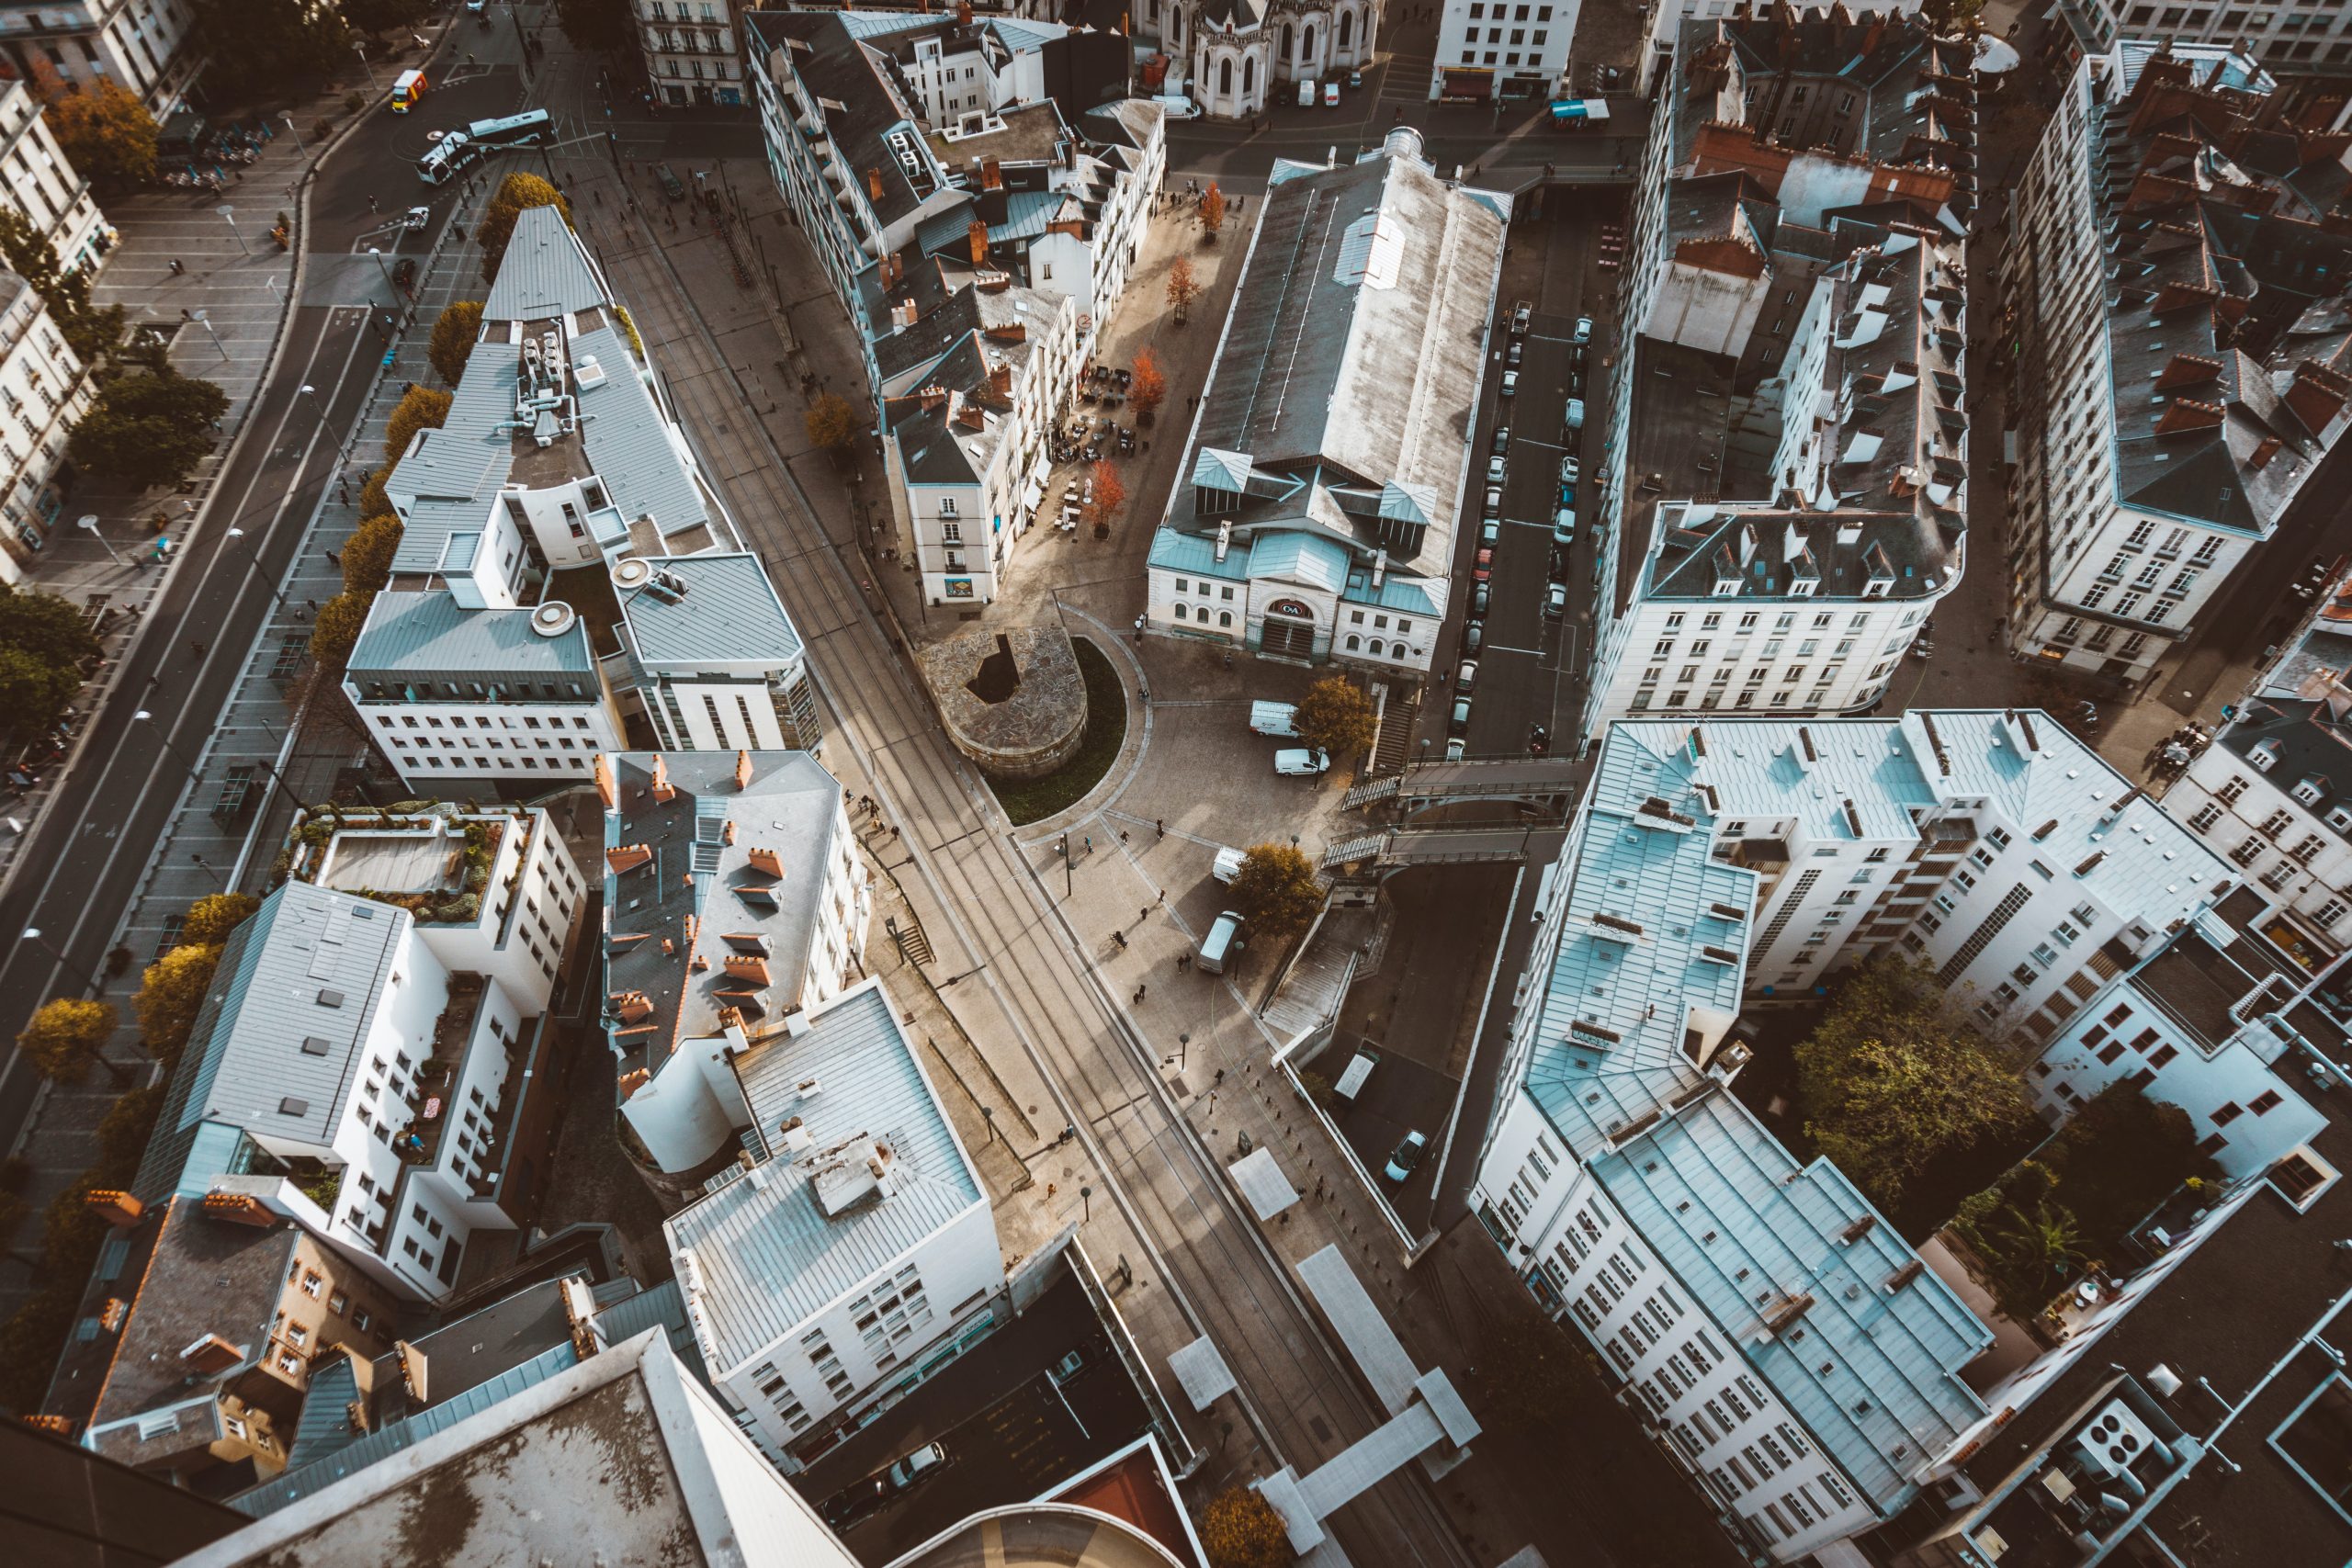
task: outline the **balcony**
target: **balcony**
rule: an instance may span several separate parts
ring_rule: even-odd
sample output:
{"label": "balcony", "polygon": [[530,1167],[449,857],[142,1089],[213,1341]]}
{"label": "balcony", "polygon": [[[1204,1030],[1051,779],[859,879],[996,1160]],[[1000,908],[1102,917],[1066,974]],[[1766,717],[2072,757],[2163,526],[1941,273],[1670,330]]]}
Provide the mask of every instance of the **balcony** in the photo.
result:
{"label": "balcony", "polygon": [[451,976],[448,1001],[433,1026],[432,1053],[421,1067],[407,1104],[412,1117],[397,1145],[403,1163],[419,1167],[435,1164],[454,1111],[454,1090],[464,1079],[469,1046],[475,1037],[488,981],[478,974],[461,973]]}

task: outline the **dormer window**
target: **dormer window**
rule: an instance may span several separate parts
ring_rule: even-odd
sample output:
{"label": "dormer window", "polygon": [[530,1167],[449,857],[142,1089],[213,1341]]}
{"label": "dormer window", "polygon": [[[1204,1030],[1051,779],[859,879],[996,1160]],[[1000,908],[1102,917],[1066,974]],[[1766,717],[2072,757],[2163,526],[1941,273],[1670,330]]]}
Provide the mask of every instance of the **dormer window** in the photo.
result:
{"label": "dormer window", "polygon": [[2352,807],[2339,806],[2328,811],[2326,819],[2331,826],[2340,831],[2352,833]]}
{"label": "dormer window", "polygon": [[2249,759],[2258,770],[2267,772],[2277,764],[2280,751],[2279,743],[2275,739],[2262,740],[2249,750]]}
{"label": "dormer window", "polygon": [[2318,777],[2311,776],[2301,780],[2293,788],[2291,793],[2295,800],[2305,806],[2317,806],[2326,792]]}

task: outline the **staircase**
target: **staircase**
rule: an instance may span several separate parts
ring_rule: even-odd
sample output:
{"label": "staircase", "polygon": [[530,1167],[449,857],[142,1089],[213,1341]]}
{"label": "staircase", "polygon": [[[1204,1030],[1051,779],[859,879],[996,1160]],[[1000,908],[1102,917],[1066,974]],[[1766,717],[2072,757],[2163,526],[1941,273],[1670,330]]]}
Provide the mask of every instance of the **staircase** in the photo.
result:
{"label": "staircase", "polygon": [[904,960],[909,964],[920,966],[933,962],[933,952],[919,919],[910,912],[907,918],[907,925],[902,928],[897,916],[886,917],[886,930],[895,942]]}
{"label": "staircase", "polygon": [[1409,760],[1413,731],[1420,703],[1420,687],[1416,683],[1400,696],[1393,696],[1385,705],[1370,772],[1392,776],[1402,772]]}
{"label": "staircase", "polygon": [[1352,785],[1342,797],[1342,809],[1352,809],[1396,797],[1401,783],[1401,775],[1392,773],[1383,776],[1365,778]]}
{"label": "staircase", "polygon": [[1328,871],[1348,863],[1375,858],[1386,843],[1389,835],[1384,832],[1340,841],[1329,846],[1324,852],[1320,864],[1323,869]]}

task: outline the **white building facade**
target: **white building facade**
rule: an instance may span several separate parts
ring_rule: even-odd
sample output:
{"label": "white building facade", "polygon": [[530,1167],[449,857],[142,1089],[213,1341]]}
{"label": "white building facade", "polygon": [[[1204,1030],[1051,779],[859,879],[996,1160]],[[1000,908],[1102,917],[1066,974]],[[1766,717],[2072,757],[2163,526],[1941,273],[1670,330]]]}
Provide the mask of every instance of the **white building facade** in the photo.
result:
{"label": "white building facade", "polygon": [[747,102],[741,59],[736,38],[733,0],[636,0],[632,7],[647,77],[667,106],[683,107],[711,105],[736,107]]}
{"label": "white building facade", "polygon": [[[1672,63],[1684,24],[1690,21],[1716,21],[1738,16],[1744,0],[1644,0],[1643,12],[1647,45],[1637,66],[1636,91],[1647,96],[1657,75]],[[1858,16],[1917,15],[1920,0],[1843,0],[1846,12]]]}
{"label": "white building facade", "polygon": [[1569,51],[1582,0],[1449,0],[1442,14],[1429,96],[1433,101],[1539,99],[1573,96],[1567,77]]}
{"label": "white building facade", "polygon": [[30,81],[37,60],[70,86],[87,90],[102,80],[112,80],[140,98],[160,123],[181,106],[209,53],[195,34],[196,16],[185,0],[65,0],[62,4],[15,6],[0,16],[0,49],[17,68],[17,76]]}
{"label": "white building facade", "polygon": [[90,193],[89,182],[76,171],[58,142],[41,105],[21,80],[0,84],[0,178],[8,204],[48,240],[62,272],[95,268],[114,243],[115,231],[105,220]]}
{"label": "white building facade", "polygon": [[2261,7],[2148,0],[2060,0],[2053,14],[2065,22],[2086,51],[2105,52],[2121,41],[2172,39],[2177,43],[2210,46],[2242,53],[2279,75],[2342,77],[2352,71],[2352,13],[2332,6]]}
{"label": "white building facade", "polygon": [[40,550],[60,527],[74,526],[63,515],[71,471],[65,453],[67,434],[89,407],[95,394],[85,367],[59,333],[41,297],[14,273],[0,271],[0,515],[6,526],[0,534],[0,583],[22,581]]}
{"label": "white building facade", "polygon": [[1187,71],[1182,88],[1209,118],[1237,118],[1261,112],[1275,103],[1297,99],[1301,84],[1318,84],[1327,80],[1372,62],[1381,11],[1374,0],[1283,0],[1261,6],[1235,0],[1147,0],[1135,20],[1140,36],[1156,36],[1163,51]]}

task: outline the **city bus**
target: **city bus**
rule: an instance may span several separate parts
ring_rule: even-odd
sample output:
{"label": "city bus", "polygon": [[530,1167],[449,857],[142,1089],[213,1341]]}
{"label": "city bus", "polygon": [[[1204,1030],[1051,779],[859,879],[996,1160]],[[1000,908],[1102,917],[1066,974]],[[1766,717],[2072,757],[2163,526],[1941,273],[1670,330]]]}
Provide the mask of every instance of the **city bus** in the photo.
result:
{"label": "city bus", "polygon": [[419,177],[428,184],[438,186],[469,169],[490,152],[542,145],[552,140],[552,119],[546,110],[534,110],[499,118],[478,121],[441,138],[418,162]]}
{"label": "city bus", "polygon": [[394,113],[406,114],[426,95],[430,84],[423,71],[412,69],[403,71],[396,78],[390,96],[390,107]]}

